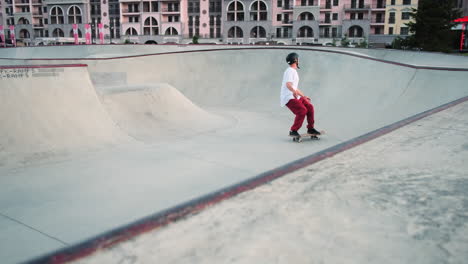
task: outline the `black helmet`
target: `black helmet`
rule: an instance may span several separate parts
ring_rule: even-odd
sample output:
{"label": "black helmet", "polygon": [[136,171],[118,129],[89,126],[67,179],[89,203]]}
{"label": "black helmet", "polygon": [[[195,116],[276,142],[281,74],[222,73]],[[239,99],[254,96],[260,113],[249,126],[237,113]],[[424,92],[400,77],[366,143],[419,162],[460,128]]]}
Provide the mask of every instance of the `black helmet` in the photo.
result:
{"label": "black helmet", "polygon": [[298,62],[299,56],[298,54],[293,52],[293,53],[288,54],[286,58],[286,62],[290,65],[296,62]]}

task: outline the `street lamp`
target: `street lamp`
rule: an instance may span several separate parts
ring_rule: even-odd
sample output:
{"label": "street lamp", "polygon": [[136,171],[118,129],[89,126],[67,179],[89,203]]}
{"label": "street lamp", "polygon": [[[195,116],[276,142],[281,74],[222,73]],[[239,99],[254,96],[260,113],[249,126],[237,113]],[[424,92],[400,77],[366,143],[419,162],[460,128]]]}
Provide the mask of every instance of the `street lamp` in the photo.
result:
{"label": "street lamp", "polygon": [[92,44],[95,44],[95,39],[96,33],[95,31],[96,25],[94,20],[91,25],[92,31],[91,38],[92,36]]}

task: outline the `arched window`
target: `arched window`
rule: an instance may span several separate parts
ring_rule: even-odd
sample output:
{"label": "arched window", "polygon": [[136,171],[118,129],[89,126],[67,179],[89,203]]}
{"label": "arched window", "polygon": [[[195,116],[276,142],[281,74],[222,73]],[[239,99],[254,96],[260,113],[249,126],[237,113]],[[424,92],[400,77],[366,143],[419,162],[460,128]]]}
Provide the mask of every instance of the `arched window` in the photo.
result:
{"label": "arched window", "polygon": [[135,28],[131,27],[127,29],[125,35],[138,35],[138,34]]}
{"label": "arched window", "polygon": [[30,24],[29,20],[23,17],[18,20],[18,24]]}
{"label": "arched window", "polygon": [[227,16],[227,20],[230,21],[244,21],[244,7],[242,3],[238,1],[233,1],[228,5]]}
{"label": "arched window", "polygon": [[64,32],[59,28],[57,28],[53,30],[52,35],[54,37],[64,37]]}
{"label": "arched window", "polygon": [[68,23],[71,24],[81,24],[82,22],[82,17],[80,8],[77,6],[71,6],[68,11]]}
{"label": "arched window", "polygon": [[312,13],[308,12],[304,12],[300,14],[298,20],[303,21],[311,21],[315,20],[315,19]]}
{"label": "arched window", "polygon": [[253,2],[250,8],[250,20],[255,21],[266,21],[267,19],[268,13],[266,4],[262,1],[255,1],[257,2]]}
{"label": "arched window", "polygon": [[252,29],[250,33],[250,38],[266,38],[266,32],[264,28],[260,26],[259,26],[252,28]]}
{"label": "arched window", "polygon": [[[82,33],[78,28],[77,30],[79,39],[80,38],[82,38]],[[73,28],[70,32],[69,36],[71,37],[75,37],[74,36]]]}
{"label": "arched window", "polygon": [[357,38],[355,37],[359,38],[363,37],[363,29],[359,26],[351,26],[353,27],[349,28],[348,32],[348,36],[351,38]]}
{"label": "arched window", "polygon": [[236,26],[232,27],[231,27],[228,32],[228,38],[241,38],[243,37],[243,33],[242,29]]}
{"label": "arched window", "polygon": [[176,29],[172,27],[170,27],[166,30],[165,35],[178,35],[178,33]]}
{"label": "arched window", "polygon": [[313,31],[311,27],[307,26],[302,26],[298,31],[297,37],[302,38],[309,38],[313,37]]}
{"label": "arched window", "polygon": [[51,24],[64,24],[64,14],[63,10],[59,7],[57,6],[53,6],[51,10],[50,17]]}
{"label": "arched window", "polygon": [[159,27],[157,21],[154,17],[148,17],[144,22],[144,35],[159,35]]}
{"label": "arched window", "polygon": [[19,38],[26,39],[30,38],[30,34],[28,30],[24,29],[22,29],[19,33]]}

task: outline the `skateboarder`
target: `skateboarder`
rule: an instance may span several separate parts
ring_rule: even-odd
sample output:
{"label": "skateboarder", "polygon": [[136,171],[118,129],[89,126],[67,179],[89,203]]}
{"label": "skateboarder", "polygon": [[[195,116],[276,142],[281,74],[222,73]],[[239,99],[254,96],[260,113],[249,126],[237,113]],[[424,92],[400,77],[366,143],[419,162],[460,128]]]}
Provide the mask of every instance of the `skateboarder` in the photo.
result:
{"label": "skateboarder", "polygon": [[286,58],[286,62],[290,65],[284,72],[281,90],[280,102],[282,107],[287,106],[296,116],[293,124],[290,130],[290,136],[298,137],[301,135],[297,132],[301,127],[306,116],[307,116],[308,127],[307,133],[319,135],[322,134],[314,128],[314,108],[310,101],[310,98],[306,96],[298,89],[299,79],[297,71],[299,69],[299,57],[297,53],[289,53]]}

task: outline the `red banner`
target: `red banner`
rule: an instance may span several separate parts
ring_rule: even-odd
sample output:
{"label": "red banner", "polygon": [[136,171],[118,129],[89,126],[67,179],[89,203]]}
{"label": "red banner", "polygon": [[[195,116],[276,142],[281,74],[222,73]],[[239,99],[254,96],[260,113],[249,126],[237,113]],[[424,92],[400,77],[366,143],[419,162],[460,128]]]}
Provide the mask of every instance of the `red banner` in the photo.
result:
{"label": "red banner", "polygon": [[91,44],[91,29],[90,24],[85,24],[85,32],[86,44],[89,44],[87,45]]}
{"label": "red banner", "polygon": [[5,38],[4,29],[3,25],[0,25],[0,41],[1,41],[0,43],[3,43],[3,46],[6,47],[6,43]]}
{"label": "red banner", "polygon": [[100,44],[104,44],[104,30],[103,25],[104,24],[100,23],[98,25],[99,32]]}
{"label": "red banner", "polygon": [[79,43],[78,27],[78,25],[77,24],[73,24],[73,33],[75,44],[76,45],[80,44]]}
{"label": "red banner", "polygon": [[465,35],[466,23],[463,23],[462,26],[461,43],[460,41],[460,51],[464,50],[463,49],[464,44],[465,40]]}
{"label": "red banner", "polygon": [[16,46],[15,31],[15,27],[12,25],[9,27],[10,31],[10,38],[12,42],[12,44],[15,48]]}

